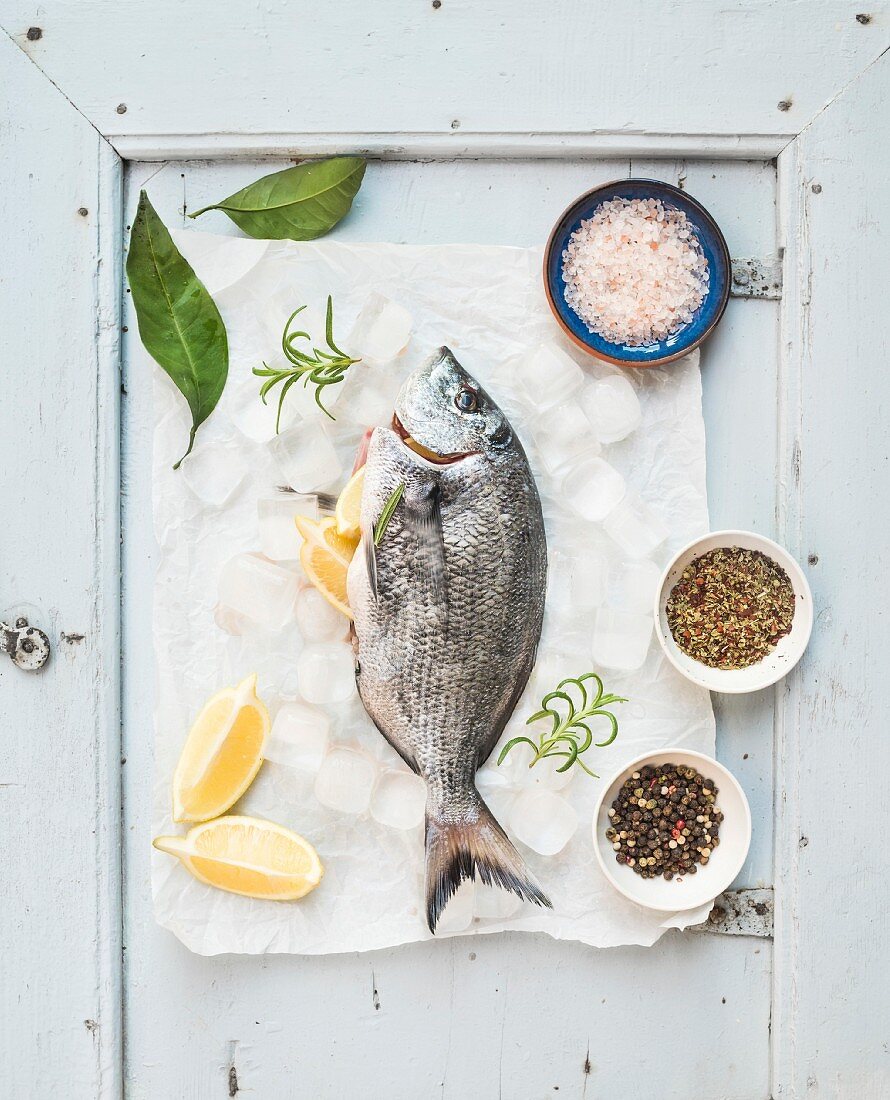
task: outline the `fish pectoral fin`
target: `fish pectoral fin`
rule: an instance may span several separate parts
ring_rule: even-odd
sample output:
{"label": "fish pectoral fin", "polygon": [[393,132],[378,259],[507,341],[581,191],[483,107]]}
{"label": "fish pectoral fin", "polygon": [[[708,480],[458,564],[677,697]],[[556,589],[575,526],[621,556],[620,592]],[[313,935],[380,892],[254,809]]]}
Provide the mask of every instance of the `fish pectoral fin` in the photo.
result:
{"label": "fish pectoral fin", "polygon": [[379,597],[377,567],[376,547],[372,533],[366,530],[363,534],[363,549],[368,576],[369,584],[372,596],[375,603],[377,602]]}
{"label": "fish pectoral fin", "polygon": [[406,520],[414,529],[425,567],[431,580],[435,595],[440,600],[443,607],[447,607],[447,590],[444,539],[441,510],[441,495],[438,485],[434,485],[429,492],[422,500],[412,503],[406,511]]}

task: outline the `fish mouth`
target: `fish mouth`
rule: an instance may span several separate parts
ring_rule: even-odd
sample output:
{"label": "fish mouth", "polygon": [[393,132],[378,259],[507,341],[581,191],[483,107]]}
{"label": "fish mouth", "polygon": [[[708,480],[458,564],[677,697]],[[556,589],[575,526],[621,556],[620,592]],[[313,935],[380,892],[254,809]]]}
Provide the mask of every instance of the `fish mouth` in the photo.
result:
{"label": "fish mouth", "polygon": [[445,465],[454,463],[469,457],[477,452],[454,452],[443,454],[433,451],[421,444],[408,433],[395,412],[392,418],[392,430],[400,438],[404,445],[426,460],[437,465]]}

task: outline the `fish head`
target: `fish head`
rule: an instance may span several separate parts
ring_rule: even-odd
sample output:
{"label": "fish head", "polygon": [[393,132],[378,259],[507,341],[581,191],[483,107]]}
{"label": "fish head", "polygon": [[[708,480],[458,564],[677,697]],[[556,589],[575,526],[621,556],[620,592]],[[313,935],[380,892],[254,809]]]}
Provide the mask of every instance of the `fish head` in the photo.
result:
{"label": "fish head", "polygon": [[448,464],[476,455],[491,457],[503,452],[514,441],[514,434],[506,415],[472,376],[461,366],[447,347],[440,347],[427,362],[408,377],[399,393],[393,418],[393,429],[407,446],[428,461],[438,464]]}

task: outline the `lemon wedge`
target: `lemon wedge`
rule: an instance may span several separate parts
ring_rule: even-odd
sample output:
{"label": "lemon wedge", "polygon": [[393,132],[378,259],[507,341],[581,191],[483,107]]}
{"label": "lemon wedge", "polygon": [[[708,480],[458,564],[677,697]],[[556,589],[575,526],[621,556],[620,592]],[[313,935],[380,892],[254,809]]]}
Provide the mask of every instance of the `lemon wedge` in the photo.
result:
{"label": "lemon wedge", "polygon": [[231,815],[194,826],[185,837],[167,836],[158,837],[152,842],[155,848],[178,858],[195,877],[205,884],[230,892],[258,899],[291,900],[303,897],[318,885],[323,875],[323,867],[316,851],[308,841],[288,829],[270,822],[245,816]]}
{"label": "lemon wedge", "polygon": [[308,580],[312,583],[329,603],[349,619],[353,617],[348,603],[347,584],[347,571],[358,544],[356,539],[343,536],[338,532],[336,518],[328,517],[318,522],[298,515],[294,520],[304,540],[300,552],[300,561]]}
{"label": "lemon wedge", "polygon": [[176,821],[189,822],[206,821],[226,812],[247,790],[261,766],[266,742],[270,729],[270,718],[266,708],[256,695],[256,675],[251,675],[236,686],[220,691],[207,702],[189,732],[173,778],[173,816]]}
{"label": "lemon wedge", "polygon": [[361,500],[365,477],[365,466],[361,466],[353,475],[339,496],[336,504],[335,515],[337,530],[340,535],[350,539],[358,540],[360,536],[360,516]]}
{"label": "lemon wedge", "polygon": [[303,516],[295,516],[295,523],[304,541],[320,546],[335,557],[348,568],[359,542],[359,538],[341,535],[338,530],[335,517],[326,517],[319,521]]}

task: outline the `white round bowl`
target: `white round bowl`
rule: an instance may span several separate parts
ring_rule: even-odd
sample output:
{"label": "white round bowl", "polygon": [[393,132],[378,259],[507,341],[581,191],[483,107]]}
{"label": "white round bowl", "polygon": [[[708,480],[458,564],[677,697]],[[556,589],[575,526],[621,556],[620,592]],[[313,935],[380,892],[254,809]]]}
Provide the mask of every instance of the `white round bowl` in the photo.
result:
{"label": "white round bowl", "polygon": [[[605,876],[622,895],[642,907],[663,912],[683,911],[707,904],[729,887],[743,866],[750,844],[752,827],[749,805],[743,790],[732,774],[714,759],[698,752],[669,748],[662,751],[647,753],[630,762],[602,789],[593,815],[593,839],[596,858]],[[622,784],[634,772],[647,765],[663,765],[668,763],[695,768],[703,776],[714,783],[717,790],[716,806],[725,815],[719,830],[719,845],[715,848],[706,866],[697,865],[696,875],[675,876],[670,882],[662,876],[645,880],[627,865],[617,863],[612,844],[604,835],[609,823],[608,811]]]}
{"label": "white round bowl", "polygon": [[[725,693],[745,693],[759,690],[775,683],[787,674],[799,661],[809,640],[813,623],[813,609],[811,592],[806,578],[798,563],[777,543],[756,533],[734,530],[725,530],[711,533],[691,542],[676,555],[666,568],[656,593],[654,613],[657,637],[669,661],[689,680],[710,690]],[[783,568],[791,581],[796,601],[791,632],[781,639],[773,650],[759,661],[743,669],[731,670],[712,668],[685,654],[675,643],[667,621],[666,605],[672,589],[692,560],[716,548],[733,546],[760,551]]]}

